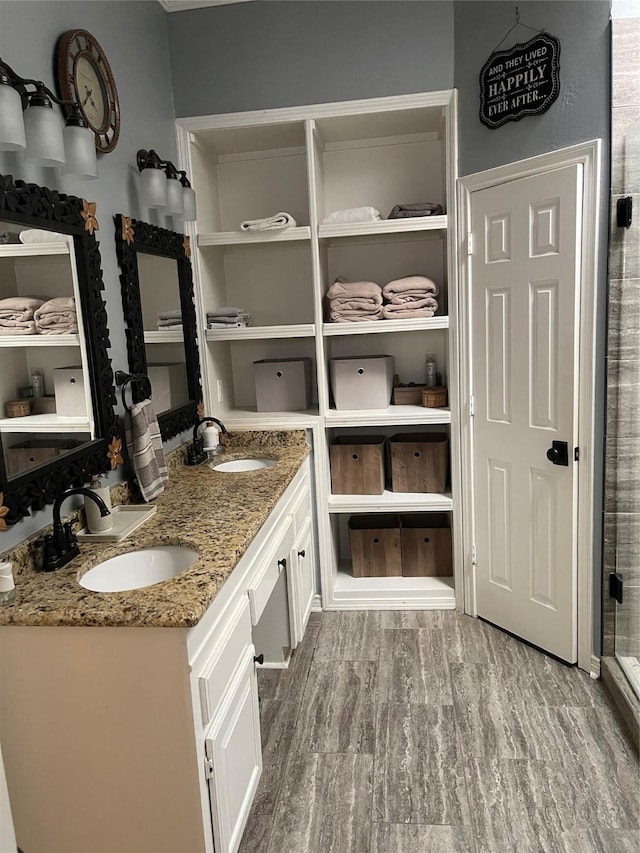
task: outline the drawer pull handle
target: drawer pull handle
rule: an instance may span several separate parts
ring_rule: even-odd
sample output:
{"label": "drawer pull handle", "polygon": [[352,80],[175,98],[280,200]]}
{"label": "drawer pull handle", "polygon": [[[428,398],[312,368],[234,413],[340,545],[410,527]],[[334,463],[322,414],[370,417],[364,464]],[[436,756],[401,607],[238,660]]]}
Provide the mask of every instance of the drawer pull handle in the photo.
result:
{"label": "drawer pull handle", "polygon": [[282,569],[286,569],[286,567],[287,563],[286,558],[284,558],[280,560],[279,559],[277,565]]}
{"label": "drawer pull handle", "polygon": [[353,460],[358,460],[359,457],[358,454],[353,454],[352,457]]}
{"label": "drawer pull handle", "polygon": [[429,537],[425,537],[424,540],[425,543],[429,543],[430,540]]}
{"label": "drawer pull handle", "polygon": [[258,664],[263,665],[264,661],[264,654],[262,653],[254,657],[254,662]]}
{"label": "drawer pull handle", "polygon": [[298,551],[298,556],[302,558],[304,558],[306,555],[306,550],[304,549],[300,551]]}
{"label": "drawer pull handle", "polygon": [[419,458],[421,455],[420,451],[414,451],[414,456],[415,458]]}
{"label": "drawer pull handle", "polygon": [[380,541],[378,537],[374,537],[373,539],[373,543],[376,544],[378,544]]}

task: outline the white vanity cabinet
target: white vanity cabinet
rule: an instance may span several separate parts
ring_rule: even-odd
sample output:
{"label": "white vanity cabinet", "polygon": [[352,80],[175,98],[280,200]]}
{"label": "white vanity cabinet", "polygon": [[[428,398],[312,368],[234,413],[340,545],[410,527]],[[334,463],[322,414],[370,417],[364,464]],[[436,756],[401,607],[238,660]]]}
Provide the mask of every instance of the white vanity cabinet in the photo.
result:
{"label": "white vanity cabinet", "polygon": [[[262,770],[261,744],[252,612],[265,615],[278,584],[287,581],[292,552],[308,537],[310,466],[307,459],[198,624],[193,629],[141,627],[0,627],[0,736],[18,843],[27,853],[88,853],[237,853]],[[268,589],[260,585],[274,577],[263,569],[273,558],[286,560],[285,575]],[[307,585],[306,603],[296,611],[299,630],[303,630],[309,598]],[[259,593],[258,610],[252,607],[249,589]],[[291,586],[295,590],[301,575],[297,572]]]}

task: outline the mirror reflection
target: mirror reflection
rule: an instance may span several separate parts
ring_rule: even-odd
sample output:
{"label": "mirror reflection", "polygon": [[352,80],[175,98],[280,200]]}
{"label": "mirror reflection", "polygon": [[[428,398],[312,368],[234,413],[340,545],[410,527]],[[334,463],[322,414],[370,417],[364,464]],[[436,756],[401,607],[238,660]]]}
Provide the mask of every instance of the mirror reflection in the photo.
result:
{"label": "mirror reflection", "polygon": [[[182,234],[116,213],[115,220],[116,251],[121,271],[120,280],[126,329],[129,373],[134,375],[143,374],[149,377],[152,391],[152,400],[163,441],[193,427],[202,398],[201,379],[189,238]],[[131,389],[133,402],[143,399],[142,389],[134,382]]]}
{"label": "mirror reflection", "polygon": [[177,260],[138,252],[138,270],[147,372],[151,385],[154,411],[159,414],[189,402],[182,313]]}
{"label": "mirror reflection", "polygon": [[89,386],[85,379],[84,342],[78,332],[82,325],[81,307],[76,297],[78,278],[72,237],[52,231],[24,227],[7,221],[0,221],[0,354],[2,366],[0,373],[0,429],[6,478],[10,480],[64,455],[93,440],[96,435]]}

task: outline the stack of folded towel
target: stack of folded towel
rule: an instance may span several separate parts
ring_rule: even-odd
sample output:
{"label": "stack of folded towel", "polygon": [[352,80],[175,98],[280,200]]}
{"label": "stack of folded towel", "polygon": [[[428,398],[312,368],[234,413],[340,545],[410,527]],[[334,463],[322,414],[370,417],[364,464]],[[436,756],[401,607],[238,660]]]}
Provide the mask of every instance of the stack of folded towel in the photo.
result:
{"label": "stack of folded towel", "polygon": [[247,320],[248,315],[244,313],[242,308],[224,306],[207,313],[207,328],[210,329],[232,328],[236,327],[240,328],[248,326]]}
{"label": "stack of folded towel", "polygon": [[179,308],[158,313],[158,318],[157,322],[159,331],[175,331],[182,330],[182,316],[181,309]]}
{"label": "stack of folded towel", "polygon": [[402,204],[398,204],[393,207],[387,219],[396,219],[442,215],[443,213],[443,205],[427,202],[422,203]]}
{"label": "stack of folded towel", "polygon": [[71,297],[56,297],[45,302],[34,311],[34,318],[38,335],[60,335],[78,333],[78,327],[75,299]]}
{"label": "stack of folded towel", "polygon": [[37,330],[34,315],[35,311],[43,305],[43,300],[35,298],[18,296],[0,299],[0,335],[22,335],[37,334]]}
{"label": "stack of folded towel", "polygon": [[276,231],[292,227],[296,227],[296,220],[288,213],[282,211],[271,216],[259,219],[243,221],[241,224],[241,230],[251,232]]}
{"label": "stack of folded towel", "polygon": [[426,276],[415,275],[394,280],[386,284],[382,290],[385,301],[382,311],[385,319],[418,318],[433,317],[438,309],[438,303],[436,299],[438,292],[438,285]]}
{"label": "stack of folded towel", "polygon": [[348,281],[339,276],[328,290],[327,295],[329,306],[329,317],[332,322],[358,322],[383,319],[383,299],[382,288],[377,283],[366,281]]}
{"label": "stack of folded towel", "polygon": [[323,224],[329,224],[372,221],[377,221],[381,220],[380,211],[371,206],[362,206],[353,208],[341,209],[333,212],[324,218]]}

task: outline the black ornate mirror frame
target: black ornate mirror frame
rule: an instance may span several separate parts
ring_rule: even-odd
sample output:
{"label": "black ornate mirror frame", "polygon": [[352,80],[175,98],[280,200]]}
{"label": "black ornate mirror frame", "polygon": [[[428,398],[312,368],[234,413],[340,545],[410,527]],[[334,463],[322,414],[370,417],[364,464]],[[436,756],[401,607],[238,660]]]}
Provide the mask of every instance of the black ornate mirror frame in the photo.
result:
{"label": "black ornate mirror frame", "polygon": [[[121,271],[120,280],[124,315],[127,326],[126,333],[129,369],[132,374],[147,374],[147,366],[137,254],[142,252],[176,260],[181,306],[189,402],[157,415],[162,438],[166,440],[192,427],[202,406],[202,395],[200,367],[189,238],[185,235],[124,216],[117,213],[115,217],[117,255]],[[133,401],[137,402],[144,397],[144,390],[132,382]]]}
{"label": "black ornate mirror frame", "polygon": [[39,229],[51,230],[73,236],[89,371],[89,378],[97,438],[66,453],[32,470],[8,479],[0,440],[0,490],[3,494],[3,504],[8,510],[3,519],[6,524],[14,524],[29,514],[29,510],[38,510],[51,503],[68,487],[84,485],[91,474],[102,473],[120,460],[121,439],[115,406],[116,402],[112,369],[108,351],[110,344],[106,309],[102,294],[104,289],[99,248],[94,232],[98,227],[95,205],[82,199],[18,180],[9,175],[0,175],[0,220]]}

